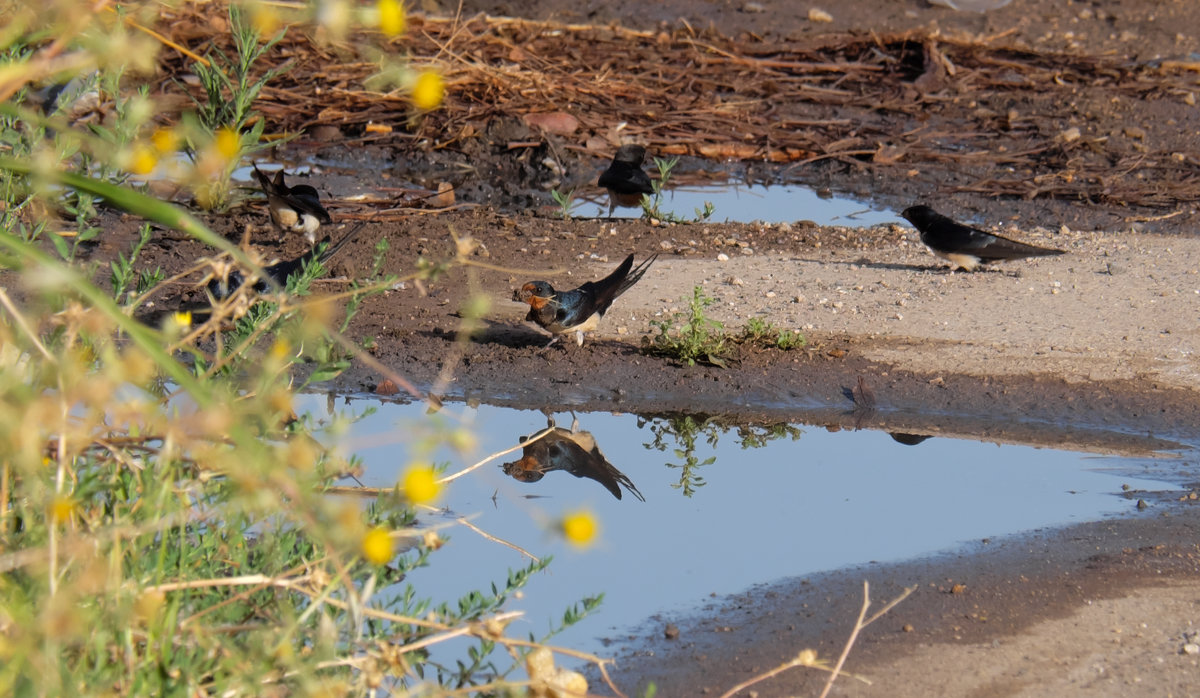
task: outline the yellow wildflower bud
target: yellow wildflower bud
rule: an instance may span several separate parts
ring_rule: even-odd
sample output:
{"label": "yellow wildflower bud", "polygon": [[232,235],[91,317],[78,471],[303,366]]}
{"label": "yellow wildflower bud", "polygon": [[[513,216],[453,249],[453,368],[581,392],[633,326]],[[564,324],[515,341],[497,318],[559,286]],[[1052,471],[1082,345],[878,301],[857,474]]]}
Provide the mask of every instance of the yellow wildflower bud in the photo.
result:
{"label": "yellow wildflower bud", "polygon": [[262,2],[255,2],[251,7],[251,21],[254,27],[259,34],[261,39],[272,36],[278,29],[280,24],[280,19],[278,14],[272,6]]}
{"label": "yellow wildflower bud", "polygon": [[382,33],[390,37],[398,36],[404,32],[406,27],[406,18],[403,6],[399,0],[378,0],[377,5],[379,20],[379,27]]}
{"label": "yellow wildflower bud", "polygon": [[412,92],[412,102],[419,110],[430,110],[436,108],[442,103],[445,93],[444,83],[440,75],[436,72],[427,70],[421,73],[416,80]]}
{"label": "yellow wildflower bud", "polygon": [[584,548],[589,546],[597,536],[599,526],[597,521],[591,513],[583,511],[578,511],[566,515],[560,522],[561,531],[566,540],[577,547]]}
{"label": "yellow wildflower bud", "polygon": [[218,154],[226,160],[231,160],[239,154],[240,150],[240,137],[235,131],[229,128],[223,128],[216,132],[214,143],[215,148]]}
{"label": "yellow wildflower bud", "polygon": [[155,149],[160,154],[168,154],[173,152],[178,148],[179,142],[179,137],[173,129],[167,128],[160,128],[155,130],[151,137],[151,141]]}
{"label": "yellow wildflower bud", "polygon": [[281,361],[288,357],[291,350],[289,342],[285,339],[279,337],[272,345],[270,352],[271,358],[278,361]]}
{"label": "yellow wildflower bud", "polygon": [[365,534],[361,544],[362,554],[365,559],[373,564],[380,565],[388,563],[394,557],[394,543],[388,530],[381,527],[374,527]]}
{"label": "yellow wildflower bud", "polygon": [[74,513],[76,508],[73,499],[63,493],[55,496],[51,503],[49,512],[52,522],[56,524],[68,522]]}
{"label": "yellow wildflower bud", "polygon": [[146,175],[153,171],[157,165],[158,159],[154,149],[144,144],[139,144],[134,146],[129,160],[128,171],[134,174],[141,175]]}
{"label": "yellow wildflower bud", "polygon": [[402,483],[403,493],[410,503],[417,504],[430,503],[436,499],[441,489],[441,484],[437,481],[435,473],[432,467],[416,465],[409,468],[404,475]]}

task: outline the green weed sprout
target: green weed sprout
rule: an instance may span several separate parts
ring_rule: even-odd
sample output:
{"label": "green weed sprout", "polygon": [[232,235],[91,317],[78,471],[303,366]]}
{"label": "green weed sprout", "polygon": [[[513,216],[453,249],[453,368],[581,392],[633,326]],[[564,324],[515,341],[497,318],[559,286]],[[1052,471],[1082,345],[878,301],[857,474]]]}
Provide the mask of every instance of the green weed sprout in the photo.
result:
{"label": "green weed sprout", "polygon": [[574,188],[564,193],[557,189],[553,189],[551,193],[552,198],[559,207],[558,213],[561,219],[566,220],[570,220],[577,205],[574,198]]}
{"label": "green weed sprout", "polygon": [[697,363],[704,363],[725,368],[728,339],[722,323],[706,316],[705,311],[715,300],[705,294],[700,286],[695,286],[686,313],[676,312],[667,318],[650,322],[658,333],[645,339],[644,350],[653,355],[664,356],[691,366]]}
{"label": "green weed sprout", "polygon": [[657,220],[669,223],[685,224],[698,223],[709,219],[716,209],[711,202],[705,202],[703,208],[694,209],[695,216],[690,219],[679,216],[671,212],[663,211],[661,207],[663,192],[671,178],[671,173],[678,164],[680,158],[674,157],[667,159],[655,157],[654,162],[660,176],[651,183],[653,195],[643,195],[642,200],[643,216],[649,219]]}

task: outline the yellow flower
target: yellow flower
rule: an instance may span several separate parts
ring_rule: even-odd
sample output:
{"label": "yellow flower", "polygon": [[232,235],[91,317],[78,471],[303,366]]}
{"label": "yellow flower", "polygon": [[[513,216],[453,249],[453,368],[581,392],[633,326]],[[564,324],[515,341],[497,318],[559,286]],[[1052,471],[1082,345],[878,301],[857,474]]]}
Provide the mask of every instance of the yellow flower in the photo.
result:
{"label": "yellow flower", "polygon": [[175,325],[180,328],[187,328],[191,326],[193,318],[190,311],[175,311],[172,316],[172,320]]}
{"label": "yellow flower", "polygon": [[394,543],[388,530],[382,527],[374,527],[367,532],[362,539],[361,548],[363,557],[368,561],[377,565],[387,564],[394,557]]}
{"label": "yellow flower", "polygon": [[157,128],[152,135],[151,140],[155,149],[160,154],[168,154],[174,152],[177,148],[179,144],[179,137],[173,129],[167,128]]}
{"label": "yellow flower", "polygon": [[412,103],[421,110],[430,110],[438,107],[443,100],[445,93],[444,83],[440,75],[433,71],[428,70],[421,73],[416,80],[412,92]]}
{"label": "yellow flower", "polygon": [[584,511],[576,511],[565,516],[560,522],[561,532],[568,542],[580,548],[588,547],[594,540],[598,533],[598,522],[591,513]]}
{"label": "yellow flower", "polygon": [[251,20],[254,27],[260,35],[260,39],[263,37],[268,37],[274,34],[278,29],[280,22],[279,16],[273,7],[265,3],[259,2],[255,2],[251,7]]}
{"label": "yellow flower", "polygon": [[271,358],[280,361],[286,358],[290,352],[290,347],[289,342],[285,339],[279,337],[273,344],[270,350]]}
{"label": "yellow flower", "polygon": [[413,504],[429,503],[435,500],[440,493],[441,485],[437,480],[433,468],[428,466],[412,466],[406,472],[402,480],[403,495]]}
{"label": "yellow flower", "polygon": [[49,514],[53,523],[64,523],[68,522],[74,513],[76,508],[75,503],[72,498],[64,494],[60,494],[55,496],[51,503]]}
{"label": "yellow flower", "polygon": [[379,28],[386,36],[393,37],[404,32],[406,27],[406,18],[403,6],[399,0],[378,0],[377,5],[379,20]]}
{"label": "yellow flower", "polygon": [[157,165],[158,159],[154,149],[144,144],[139,144],[133,147],[128,168],[129,172],[140,175],[146,175],[153,171]]}
{"label": "yellow flower", "polygon": [[240,136],[232,129],[227,127],[221,129],[215,134],[214,145],[217,153],[226,160],[230,160],[237,156],[240,150]]}

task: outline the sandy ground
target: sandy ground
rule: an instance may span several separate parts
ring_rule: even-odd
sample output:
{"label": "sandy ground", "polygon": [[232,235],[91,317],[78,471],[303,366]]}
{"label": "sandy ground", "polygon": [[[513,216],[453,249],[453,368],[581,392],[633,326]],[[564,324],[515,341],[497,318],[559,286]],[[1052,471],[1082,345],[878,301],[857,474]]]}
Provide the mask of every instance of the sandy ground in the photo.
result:
{"label": "sandy ground", "polygon": [[679,309],[679,302],[699,282],[716,301],[711,315],[735,327],[756,316],[789,328],[854,336],[867,359],[922,373],[962,373],[979,376],[1049,374],[1079,381],[1137,379],[1192,389],[1200,387],[1200,238],[1037,231],[1002,231],[1028,241],[1069,250],[1068,255],[996,265],[992,271],[974,273],[952,272],[925,249],[912,229],[892,247],[866,251],[818,248],[804,254],[778,254],[767,241],[762,248],[731,246],[727,261],[706,258],[663,259],[652,276],[623,299],[621,312],[649,317]]}

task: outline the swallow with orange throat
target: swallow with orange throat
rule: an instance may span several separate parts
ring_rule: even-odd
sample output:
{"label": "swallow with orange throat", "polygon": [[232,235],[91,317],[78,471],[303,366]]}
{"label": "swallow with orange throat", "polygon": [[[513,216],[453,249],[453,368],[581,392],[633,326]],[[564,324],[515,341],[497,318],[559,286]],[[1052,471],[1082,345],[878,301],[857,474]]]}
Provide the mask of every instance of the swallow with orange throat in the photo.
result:
{"label": "swallow with orange throat", "polygon": [[637,499],[644,502],[644,497],[629,478],[609,462],[599,448],[593,435],[589,432],[580,430],[578,419],[574,417],[570,431],[556,426],[553,418],[548,418],[548,427],[552,431],[536,441],[526,443],[531,437],[521,436],[522,456],[519,460],[502,464],[502,471],[520,482],[531,483],[540,481],[547,472],[559,470],[568,472],[578,478],[586,478],[599,483],[617,499],[622,500],[622,486]]}
{"label": "swallow with orange throat", "polygon": [[616,207],[640,207],[643,195],[652,195],[654,191],[650,178],[642,168],[647,150],[641,145],[627,144],[618,149],[609,166],[599,177],[598,184],[609,192],[609,210],[608,217],[611,218]]}
{"label": "swallow with orange throat", "polygon": [[900,215],[906,219],[919,231],[921,241],[937,256],[966,271],[971,271],[980,265],[998,261],[1065,254],[1064,250],[1034,246],[961,224],[922,204],[905,209]]}
{"label": "swallow with orange throat", "polygon": [[594,331],[614,300],[639,281],[656,258],[657,254],[652,255],[636,267],[633,267],[634,255],[630,254],[610,275],[598,281],[585,283],[577,289],[566,291],[558,291],[547,281],[531,281],[514,291],[513,300],[526,303],[531,307],[525,319],[554,335],[547,347],[553,345],[562,335],[574,332],[577,344],[582,346],[584,332]]}
{"label": "swallow with orange throat", "polygon": [[254,173],[267,197],[270,216],[277,227],[287,232],[303,232],[311,246],[316,244],[316,233],[321,224],[328,224],[332,222],[329,213],[320,204],[318,192],[313,186],[303,184],[287,187],[283,170],[278,170],[273,180],[255,166]]}

